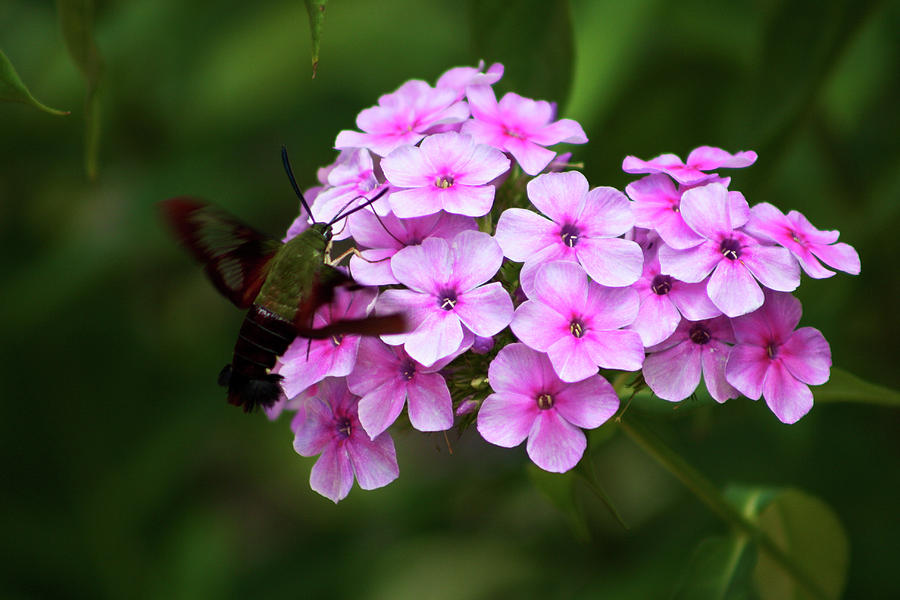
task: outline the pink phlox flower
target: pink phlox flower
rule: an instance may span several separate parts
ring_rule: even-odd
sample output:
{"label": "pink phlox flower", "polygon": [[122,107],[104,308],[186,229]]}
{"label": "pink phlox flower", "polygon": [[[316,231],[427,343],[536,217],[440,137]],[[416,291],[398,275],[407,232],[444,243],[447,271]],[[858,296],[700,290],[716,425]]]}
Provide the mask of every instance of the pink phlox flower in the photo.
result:
{"label": "pink phlox flower", "polygon": [[399,283],[391,270],[391,257],[404,247],[421,244],[425,238],[436,237],[449,240],[462,231],[478,229],[475,220],[471,217],[440,212],[425,216],[399,220],[393,213],[380,218],[367,211],[361,211],[350,221],[350,230],[357,247],[366,248],[360,251],[360,256],[352,256],[349,263],[350,271],[354,280],[363,285],[386,285]]}
{"label": "pink phlox flower", "polygon": [[726,381],[725,366],[734,337],[729,319],[723,316],[708,320],[693,321],[683,320],[672,335],[663,342],[649,349],[649,353],[644,361],[642,371],[645,380],[656,395],[663,399],[676,402],[685,399],[695,391],[700,382],[701,370],[708,392],[720,404],[741,394]]}
{"label": "pink phlox flower", "polygon": [[504,66],[500,63],[494,63],[485,71],[485,61],[480,60],[477,67],[458,67],[450,69],[440,76],[436,84],[436,88],[446,88],[453,89],[456,93],[456,100],[462,99],[465,94],[467,87],[479,85],[492,85],[500,79],[504,72]]}
{"label": "pink phlox flower", "polygon": [[558,377],[546,355],[536,352],[520,342],[504,346],[489,366],[488,377],[493,392],[484,400],[477,417],[477,429],[484,439],[490,443],[507,448],[515,447],[527,438],[526,450],[529,457],[538,467],[547,471],[562,473],[574,467],[582,457],[586,446],[586,438],[581,428],[592,429],[601,425],[618,411],[619,400],[612,386],[598,374],[575,383],[565,382]]}
{"label": "pink phlox flower", "polygon": [[446,132],[426,137],[419,146],[400,146],[382,161],[381,166],[387,179],[396,189],[390,195],[390,207],[399,218],[406,218],[428,215],[441,211],[475,217],[482,216],[489,212],[493,203],[495,187],[487,184],[509,170],[510,161],[501,151],[484,144],[476,144],[472,137],[454,132]]}
{"label": "pink phlox flower", "polygon": [[629,327],[639,333],[644,345],[648,347],[661,342],[670,336],[676,329],[682,317],[694,321],[711,318],[721,314],[721,310],[716,307],[709,298],[704,283],[685,283],[661,272],[655,248],[646,253],[642,275],[632,287],[639,293],[640,307],[637,317]]}
{"label": "pink phlox flower", "polygon": [[591,281],[577,263],[566,261],[555,261],[542,265],[536,274],[530,299],[516,309],[510,328],[518,339],[533,349],[547,353],[556,372],[563,381],[572,382],[583,380],[597,373],[598,367],[634,371],[640,369],[644,356],[644,346],[638,332],[622,328],[632,323],[637,316],[639,308],[638,292],[630,288],[608,288]]}
{"label": "pink phlox flower", "polygon": [[401,346],[389,346],[377,339],[367,337],[361,343],[356,367],[347,379],[349,390],[362,397],[359,403],[359,418],[365,430],[373,440],[395,422],[404,406],[408,405],[408,416],[413,427],[420,431],[443,431],[453,426],[453,407],[447,383],[438,371],[453,359],[453,355],[440,360],[430,367],[425,367],[407,355]]}
{"label": "pink phlox flower", "polygon": [[834,230],[822,231],[814,227],[803,214],[797,211],[790,211],[786,216],[776,207],[768,203],[760,203],[751,208],[751,217],[745,228],[747,232],[763,239],[770,240],[788,249],[798,260],[802,268],[810,277],[818,279],[834,276],[834,272],[822,266],[819,260],[836,269],[855,275],[860,273],[860,262],[859,255],[853,247],[843,242],[836,243],[840,233]]}
{"label": "pink phlox flower", "polygon": [[813,404],[813,397],[808,385],[821,385],[829,380],[831,363],[830,347],[821,332],[811,327],[796,328],[802,313],[801,303],[790,294],[767,292],[764,305],[755,312],[734,319],[732,323],[737,344],[733,347],[726,364],[725,373],[728,382],[747,397],[756,400],[762,395],[772,412],[784,423],[794,423],[809,411]]}
{"label": "pink phlox flower", "polygon": [[662,272],[688,283],[701,282],[712,273],[706,287],[711,301],[727,316],[734,317],[751,312],[763,304],[763,292],[756,280],[768,288],[779,291],[792,291],[799,285],[800,271],[797,262],[786,249],[772,245],[764,245],[757,239],[737,229],[749,219],[749,210],[743,197],[740,203],[729,200],[729,192],[720,184],[715,183],[685,191],[681,200],[681,213],[685,221],[704,241],[683,251],[666,246],[661,247],[658,254]]}
{"label": "pink phlox flower", "polygon": [[[283,376],[282,388],[287,398],[292,398],[311,385],[320,381],[326,377],[342,377],[350,374],[355,364],[361,336],[337,334],[324,339],[312,339],[297,337],[289,346],[276,367],[277,372]],[[336,321],[347,319],[357,319],[366,317],[377,295],[377,289],[367,288],[351,291],[339,286],[335,291],[335,297],[330,304],[320,307],[313,316],[312,328],[318,329]]]}
{"label": "pink phlox flower", "polygon": [[743,168],[751,165],[757,160],[757,154],[752,151],[741,151],[733,155],[721,149],[708,146],[702,146],[692,150],[685,163],[675,154],[662,154],[648,161],[642,160],[634,156],[628,156],[623,160],[622,169],[628,173],[665,173],[681,184],[694,185],[711,182],[715,174],[710,174],[705,172],[721,168]]}
{"label": "pink phlox flower", "polygon": [[545,262],[556,260],[568,260],[578,262],[593,279],[602,285],[614,287],[629,286],[640,277],[643,258],[640,246],[635,242],[617,237],[631,230],[634,221],[630,202],[624,194],[611,187],[600,187],[590,190],[587,180],[579,171],[539,175],[527,184],[527,194],[533,204],[545,217],[530,210],[511,208],[503,212],[498,221],[495,235],[506,257],[517,262],[525,262],[520,275],[521,284],[527,295],[531,287],[536,269]]}
{"label": "pink phlox flower", "polygon": [[463,125],[461,131],[474,137],[477,142],[487,144],[510,153],[526,173],[533,176],[541,172],[554,158],[555,153],[545,147],[561,143],[587,143],[587,138],[581,126],[575,120],[567,119],[555,120],[555,108],[550,102],[528,99],[511,92],[506,94],[498,103],[492,87],[481,85],[468,87],[466,94],[474,119],[466,121]]}
{"label": "pink phlox flower", "polygon": [[340,131],[335,142],[335,148],[367,148],[379,156],[385,156],[401,145],[416,144],[436,126],[449,123],[458,123],[469,118],[469,109],[466,103],[457,100],[455,90],[449,87],[433,88],[422,80],[412,80],[405,83],[393,93],[381,96],[376,106],[362,110],[356,120],[357,125],[364,133],[348,130]]}
{"label": "pink phlox flower", "polygon": [[385,486],[400,475],[393,441],[389,434],[384,433],[371,440],[360,424],[358,414],[358,398],[350,393],[343,379],[328,378],[318,386],[316,395],[305,400],[292,423],[295,452],[306,457],[320,455],[310,472],[310,485],[313,490],[337,503],[348,495],[355,478],[361,489],[370,490]]}
{"label": "pink phlox flower", "polygon": [[[375,174],[373,159],[368,150],[363,148],[348,152],[342,152],[341,158],[327,174],[327,185],[317,196],[311,207],[315,222],[330,223],[337,215],[366,202],[369,198],[373,198],[386,184],[378,181]],[[386,198],[383,197],[371,204],[371,208],[382,216],[390,212],[390,205]],[[343,224],[339,222],[335,224],[335,230],[344,230]]]}
{"label": "pink phlox flower", "polygon": [[406,333],[381,337],[390,345],[403,344],[406,351],[412,358],[426,366],[454,353],[465,343],[471,345],[474,341],[473,334],[486,337],[495,335],[509,324],[513,313],[512,300],[499,282],[487,283],[498,271],[503,257],[501,249],[489,235],[478,231],[463,231],[449,241],[434,237],[426,239],[418,246],[409,246],[397,252],[390,261],[395,278],[410,289],[388,289],[379,298],[375,310],[380,314],[406,312],[410,330]]}

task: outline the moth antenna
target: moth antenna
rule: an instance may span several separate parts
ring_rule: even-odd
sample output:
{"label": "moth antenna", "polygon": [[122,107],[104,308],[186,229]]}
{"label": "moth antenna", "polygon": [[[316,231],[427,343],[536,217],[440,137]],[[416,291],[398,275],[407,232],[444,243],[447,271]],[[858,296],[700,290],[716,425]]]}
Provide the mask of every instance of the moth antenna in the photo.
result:
{"label": "moth antenna", "polygon": [[293,190],[299,199],[303,207],[308,214],[310,219],[315,223],[315,220],[312,214],[311,210],[296,181],[291,167],[286,148],[283,144],[281,151],[282,159],[284,168],[293,189]]}
{"label": "moth antenna", "polygon": [[377,213],[373,211],[373,213],[376,218],[381,225],[385,232],[397,242],[403,246],[407,245],[391,232],[386,226],[383,222],[381,218]]}
{"label": "moth antenna", "polygon": [[[369,206],[382,197],[387,192],[389,188],[385,187],[377,194],[373,198],[369,199],[364,203],[345,212],[340,212],[327,224],[330,226],[336,222],[349,216],[352,214]],[[353,202],[360,198],[365,198],[364,194],[355,197],[346,203],[341,210],[342,211]]]}

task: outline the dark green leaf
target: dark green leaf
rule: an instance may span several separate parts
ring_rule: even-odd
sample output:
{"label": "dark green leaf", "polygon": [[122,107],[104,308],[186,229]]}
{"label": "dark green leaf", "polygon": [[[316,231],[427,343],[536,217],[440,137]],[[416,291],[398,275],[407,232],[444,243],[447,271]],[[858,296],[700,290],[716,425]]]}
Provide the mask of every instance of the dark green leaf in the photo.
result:
{"label": "dark green leaf", "polygon": [[48,113],[56,115],[66,115],[71,114],[67,111],[63,111],[51,108],[38,101],[31,93],[20,78],[14,67],[4,52],[0,49],[0,101],[17,102],[28,104]]}
{"label": "dark green leaf", "polygon": [[534,485],[566,516],[576,536],[585,541],[591,539],[584,513],[583,508],[577,500],[575,494],[575,473],[571,471],[561,474],[547,472],[532,464],[528,464],[528,470],[529,476]]}
{"label": "dark green leaf", "polygon": [[673,600],[733,600],[753,598],[751,574],[756,553],[753,546],[748,543],[746,536],[735,534],[727,537],[712,537],[701,541],[694,551],[681,583],[673,596]]}
{"label": "dark green leaf", "polygon": [[900,393],[894,390],[871,383],[865,381],[848,372],[838,368],[832,368],[829,381],[820,387],[813,387],[814,401],[827,402],[852,402],[876,404],[895,407],[900,406]]}
{"label": "dark green leaf", "polygon": [[100,109],[98,93],[102,76],[102,61],[93,36],[93,0],[57,0],[61,29],[70,56],[84,77],[86,85],[85,116],[85,168],[89,178],[95,179],[97,171],[97,159],[100,130]]}
{"label": "dark green leaf", "polygon": [[505,71],[501,85],[524,96],[553,101],[564,107],[571,88],[573,74],[574,48],[571,8],[568,1],[549,2],[534,0],[511,3],[500,0],[469,0],[468,8],[471,37],[475,45],[475,53],[489,64],[498,61],[504,63]]}
{"label": "dark green leaf", "polygon": [[318,66],[321,36],[324,23],[327,0],[305,0],[305,4],[307,9],[309,20],[312,45],[312,77],[315,78]]}
{"label": "dark green leaf", "polygon": [[[759,527],[811,577],[827,598],[840,598],[846,581],[849,556],[849,545],[845,531],[834,512],[821,500],[796,490],[787,490],[774,499],[761,513],[758,520]],[[754,578],[761,597],[776,600],[784,599],[799,600],[813,597],[765,553],[761,553],[754,572]]]}

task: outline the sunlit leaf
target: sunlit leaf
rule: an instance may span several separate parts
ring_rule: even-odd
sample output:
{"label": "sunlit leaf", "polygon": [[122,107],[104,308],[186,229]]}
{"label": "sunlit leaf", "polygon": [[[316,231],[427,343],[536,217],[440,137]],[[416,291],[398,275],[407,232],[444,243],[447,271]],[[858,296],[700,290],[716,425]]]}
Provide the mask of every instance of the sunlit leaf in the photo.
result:
{"label": "sunlit leaf", "polygon": [[306,9],[308,13],[312,45],[312,77],[315,78],[318,66],[321,37],[324,23],[327,0],[305,0]]}
{"label": "sunlit leaf", "polygon": [[900,393],[894,390],[865,381],[850,373],[838,368],[832,368],[829,381],[822,386],[813,388],[814,400],[820,402],[853,402],[874,404],[890,406],[900,406]]}
{"label": "sunlit leaf", "polygon": [[549,2],[534,0],[512,3],[501,0],[469,0],[468,7],[471,35],[477,54],[489,64],[498,61],[505,65],[504,78],[500,81],[503,87],[524,96],[553,101],[564,107],[571,88],[573,74],[574,46],[571,8],[568,1]]}
{"label": "sunlit leaf", "polygon": [[672,600],[735,600],[753,598],[751,574],[756,554],[754,547],[748,543],[746,536],[735,534],[727,537],[712,537],[704,540],[695,548],[681,583]]}
{"label": "sunlit leaf", "polygon": [[57,2],[62,33],[70,56],[84,77],[86,85],[85,116],[85,168],[89,179],[96,179],[100,129],[100,107],[98,94],[103,70],[101,58],[93,36],[93,16],[94,8],[92,0],[59,0]]}
{"label": "sunlit leaf", "polygon": [[[796,490],[787,490],[774,499],[761,513],[758,520],[758,526],[812,578],[826,598],[840,598],[845,585],[849,558],[849,543],[843,527],[831,508],[817,498]],[[774,600],[805,600],[813,597],[792,576],[787,573],[766,553],[761,553],[753,575],[761,597]]]}
{"label": "sunlit leaf", "polygon": [[17,102],[28,104],[45,112],[56,115],[67,115],[71,113],[56,109],[44,105],[35,98],[22,81],[11,62],[3,51],[0,49],[0,101]]}

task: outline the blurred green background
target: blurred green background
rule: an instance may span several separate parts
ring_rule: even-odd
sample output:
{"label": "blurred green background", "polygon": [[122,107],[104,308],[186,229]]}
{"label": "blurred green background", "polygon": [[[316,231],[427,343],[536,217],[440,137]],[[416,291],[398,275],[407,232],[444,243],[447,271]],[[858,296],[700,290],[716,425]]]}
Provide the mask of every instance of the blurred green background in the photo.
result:
{"label": "blurred green background", "polygon": [[[624,435],[615,434],[591,447],[601,480],[631,529],[620,528],[596,499],[581,490],[588,538],[532,484],[524,451],[490,447],[472,430],[451,437],[452,456],[440,435],[396,435],[402,477],[375,493],[355,490],[337,506],[308,489],[309,460],[294,454],[287,420],[271,423],[228,407],[214,377],[230,357],[241,314],[217,294],[160,226],[154,203],[173,195],[194,194],[214,200],[265,231],[281,234],[299,210],[278,160],[280,144],[287,144],[303,187],[315,183],[315,168],[331,163],[336,132],[354,128],[355,114],[410,78],[433,80],[449,67],[503,59],[509,68],[497,88],[560,101],[560,114],[583,122],[591,143],[573,148],[592,184],[624,187],[631,178],[619,170],[625,154],[648,158],[667,151],[683,156],[700,144],[760,152],[756,166],[728,174],[750,200],[802,211],[819,228],[836,228],[862,255],[862,275],[803,281],[804,324],[820,328],[832,345],[834,364],[881,385],[900,386],[897,257],[900,251],[899,3],[866,1],[590,2],[520,4],[344,0],[328,5],[318,78],[310,80],[308,23],[301,1],[97,0],[96,41],[106,66],[100,92],[102,129],[96,182],[84,176],[84,81],[67,55],[53,2],[9,0],[0,4],[0,45],[38,100],[73,114],[57,118],[20,104],[0,103],[0,393],[4,402],[0,590],[2,598],[489,598],[512,594],[525,598],[666,598],[677,585],[697,544],[727,528]],[[900,597],[897,577],[900,432],[897,410],[860,403],[819,403],[796,426],[781,425],[763,404],[740,399],[719,407],[698,403],[641,412],[653,429],[714,482],[796,486],[826,501],[838,514],[851,539],[847,598]],[[573,24],[574,42],[541,30]]]}

